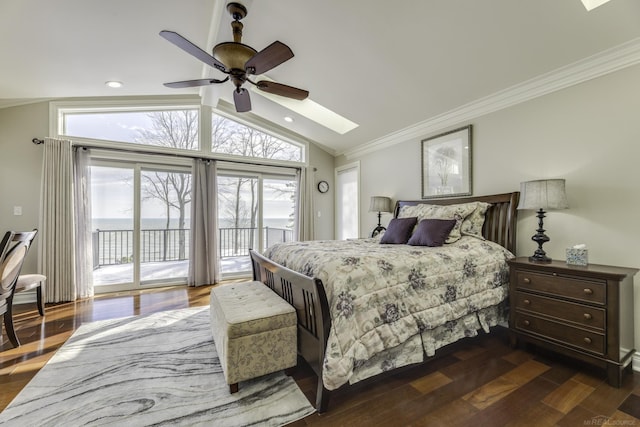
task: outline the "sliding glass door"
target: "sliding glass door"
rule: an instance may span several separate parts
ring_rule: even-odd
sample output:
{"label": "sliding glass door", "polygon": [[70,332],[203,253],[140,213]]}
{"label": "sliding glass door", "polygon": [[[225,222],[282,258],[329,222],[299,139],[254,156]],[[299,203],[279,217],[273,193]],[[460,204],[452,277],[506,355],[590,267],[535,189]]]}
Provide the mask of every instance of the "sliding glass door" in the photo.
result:
{"label": "sliding glass door", "polygon": [[140,169],[140,198],[139,257],[140,276],[139,280],[141,284],[168,283],[172,282],[185,283],[188,272],[191,201],[191,171],[186,172],[168,168],[151,167],[147,166]]}
{"label": "sliding glass door", "polygon": [[261,251],[275,243],[295,240],[297,183],[295,177],[233,171],[220,171],[218,177],[218,218],[220,242],[221,272],[224,277],[242,276],[251,273],[251,266],[247,251],[252,248]]}
{"label": "sliding glass door", "polygon": [[189,168],[154,164],[108,161],[94,161],[91,170],[93,255],[94,281],[96,292],[137,289],[147,286],[185,284],[188,271],[191,185],[191,172]]}
{"label": "sliding glass door", "polygon": [[[94,284],[96,292],[138,289],[151,286],[186,284],[190,256],[189,252],[192,172],[190,167],[152,163],[147,158],[140,162],[93,158],[91,169],[92,217]],[[298,194],[298,181],[293,170],[282,172],[277,168],[262,167],[253,169],[243,166],[245,170],[219,168],[217,177],[218,205],[218,243],[222,277],[247,276],[252,272],[248,252],[251,248],[261,251],[277,243],[295,240],[297,225],[296,201]]]}
{"label": "sliding glass door", "polygon": [[135,221],[134,212],[134,167],[127,165],[114,165],[106,163],[91,166],[91,192],[93,271],[94,283],[96,291],[100,291],[99,286],[126,284],[134,284],[133,254],[134,246],[133,234]]}

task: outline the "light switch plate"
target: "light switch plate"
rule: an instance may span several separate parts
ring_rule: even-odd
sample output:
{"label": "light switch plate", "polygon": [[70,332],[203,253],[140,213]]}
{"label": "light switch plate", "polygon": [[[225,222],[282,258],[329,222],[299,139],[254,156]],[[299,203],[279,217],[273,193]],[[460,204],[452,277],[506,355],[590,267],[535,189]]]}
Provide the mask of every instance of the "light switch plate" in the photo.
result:
{"label": "light switch plate", "polygon": [[20,206],[14,206],[13,209],[13,214],[16,216],[18,216],[22,215],[22,207]]}

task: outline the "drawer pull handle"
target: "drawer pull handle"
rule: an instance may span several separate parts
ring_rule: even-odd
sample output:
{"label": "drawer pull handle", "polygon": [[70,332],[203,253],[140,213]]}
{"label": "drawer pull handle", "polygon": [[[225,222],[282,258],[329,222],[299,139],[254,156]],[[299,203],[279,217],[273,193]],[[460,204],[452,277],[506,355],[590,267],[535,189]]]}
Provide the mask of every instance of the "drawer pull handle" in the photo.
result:
{"label": "drawer pull handle", "polygon": [[592,342],[592,341],[589,337],[585,337],[583,341],[587,344],[591,344]]}
{"label": "drawer pull handle", "polygon": [[531,304],[530,300],[526,299],[522,302],[526,305],[530,305]]}
{"label": "drawer pull handle", "polygon": [[527,320],[524,320],[523,323],[525,326],[529,326],[530,324],[531,323]]}
{"label": "drawer pull handle", "polygon": [[531,282],[531,280],[529,278],[525,277],[524,279],[523,277],[523,282],[526,284],[530,284]]}
{"label": "drawer pull handle", "polygon": [[583,290],[586,295],[591,295],[593,294],[593,290],[589,288],[586,288]]}
{"label": "drawer pull handle", "polygon": [[584,319],[586,320],[590,320],[592,319],[592,315],[588,313],[584,313]]}

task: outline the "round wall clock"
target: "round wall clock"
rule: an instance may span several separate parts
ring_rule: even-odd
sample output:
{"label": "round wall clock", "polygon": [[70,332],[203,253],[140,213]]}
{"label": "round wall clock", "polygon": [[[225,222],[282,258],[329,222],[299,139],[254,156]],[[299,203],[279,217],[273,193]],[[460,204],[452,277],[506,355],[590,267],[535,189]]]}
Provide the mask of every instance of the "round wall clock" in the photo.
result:
{"label": "round wall clock", "polygon": [[329,185],[327,181],[321,180],[323,181],[319,181],[317,187],[319,192],[324,193],[326,193],[329,189]]}

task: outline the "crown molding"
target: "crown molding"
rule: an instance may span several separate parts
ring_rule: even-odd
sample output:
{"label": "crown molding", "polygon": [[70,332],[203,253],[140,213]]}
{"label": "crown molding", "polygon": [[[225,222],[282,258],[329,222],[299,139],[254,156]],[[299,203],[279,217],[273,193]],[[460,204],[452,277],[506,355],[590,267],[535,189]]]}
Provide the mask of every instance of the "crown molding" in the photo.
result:
{"label": "crown molding", "polygon": [[21,98],[19,99],[0,99],[0,109],[20,106],[27,105],[35,103],[43,102],[51,100],[53,98]]}
{"label": "crown molding", "polygon": [[349,150],[337,153],[349,159],[370,153],[408,141],[420,138],[466,121],[522,103],[547,94],[605,75],[640,63],[640,37],[629,41],[599,53],[510,87],[490,95],[471,102],[408,127],[376,139]]}

